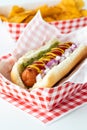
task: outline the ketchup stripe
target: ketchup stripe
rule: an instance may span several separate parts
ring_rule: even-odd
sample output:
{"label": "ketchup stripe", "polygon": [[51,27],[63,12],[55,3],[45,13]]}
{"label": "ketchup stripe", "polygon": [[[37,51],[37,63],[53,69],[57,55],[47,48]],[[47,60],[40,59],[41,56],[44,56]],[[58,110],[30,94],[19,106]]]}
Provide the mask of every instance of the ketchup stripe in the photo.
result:
{"label": "ketchup stripe", "polygon": [[[32,64],[33,65],[28,65],[27,67],[31,69],[34,69],[32,68],[36,69],[36,70],[39,74],[41,71],[42,70],[46,68],[42,66],[44,66],[50,61],[57,56],[59,56],[63,54],[66,48],[67,49],[73,44],[70,42],[67,43],[65,43],[61,45],[59,45],[56,47],[51,49],[51,51],[46,53],[43,57],[38,60],[38,63],[37,61]],[[47,60],[47,62],[44,61]],[[39,64],[40,61],[41,64]],[[62,46],[63,46],[63,47],[62,48]],[[55,50],[56,50],[56,51],[55,52]],[[52,57],[54,58],[51,58]]]}

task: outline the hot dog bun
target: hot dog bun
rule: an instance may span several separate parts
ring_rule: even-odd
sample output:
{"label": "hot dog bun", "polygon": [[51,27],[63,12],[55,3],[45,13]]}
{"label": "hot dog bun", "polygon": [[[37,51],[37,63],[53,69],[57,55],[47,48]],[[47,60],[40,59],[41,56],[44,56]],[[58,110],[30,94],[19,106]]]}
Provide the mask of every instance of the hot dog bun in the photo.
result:
{"label": "hot dog bun", "polygon": [[47,44],[43,46],[38,49],[39,50],[33,51],[33,50],[29,52],[28,52],[23,56],[20,58],[19,59],[14,65],[11,71],[11,81],[16,84],[23,88],[27,88],[26,87],[23,82],[20,76],[23,70],[23,66],[21,65],[26,64],[26,61],[27,63],[30,59],[34,58],[32,59],[36,58],[36,57],[40,52],[45,50],[45,51],[49,49],[49,47],[55,44],[56,42],[59,43],[58,39],[56,38],[54,38],[52,39],[46,43]]}
{"label": "hot dog bun", "polygon": [[[83,58],[87,57],[87,46],[79,45],[75,50],[74,52],[73,52],[65,59],[60,63],[57,65],[53,67],[52,68],[43,78],[44,79],[41,79],[34,84],[30,89],[32,90],[33,89],[42,87],[45,88],[50,88],[61,79],[73,69],[75,65],[79,63]],[[16,84],[23,88],[27,88],[26,85],[25,86],[21,78],[21,75],[23,71],[24,70],[23,65],[24,64],[28,61],[30,61],[33,57],[33,59],[36,58],[36,57],[39,53],[43,51],[43,52],[48,50],[50,46],[54,45],[55,43],[62,44],[57,40],[59,39],[54,39],[50,41],[46,44],[46,45],[31,53],[29,53],[29,52],[19,59],[15,64],[12,69],[11,74],[11,80]]]}

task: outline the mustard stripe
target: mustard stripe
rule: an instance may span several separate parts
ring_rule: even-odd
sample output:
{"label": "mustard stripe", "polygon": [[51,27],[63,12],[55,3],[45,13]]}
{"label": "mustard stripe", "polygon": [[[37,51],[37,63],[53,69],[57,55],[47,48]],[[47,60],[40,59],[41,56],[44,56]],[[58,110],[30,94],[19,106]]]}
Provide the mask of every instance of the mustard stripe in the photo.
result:
{"label": "mustard stripe", "polygon": [[68,44],[71,42],[65,43],[65,45],[69,47],[72,45]]}
{"label": "mustard stripe", "polygon": [[38,61],[42,63],[41,64],[35,63],[26,67],[31,68],[32,68],[36,69],[39,74],[41,71],[41,70],[38,65],[43,66],[46,64],[43,62],[47,61],[50,61],[50,59],[56,57],[58,55],[54,53],[56,52],[52,52],[53,51],[57,50],[58,51],[61,53],[64,53],[64,50],[60,47],[64,46],[66,49],[70,47],[72,44],[70,46],[70,43],[64,43],[66,44],[61,44],[59,47],[51,49],[51,52],[48,52],[47,51],[46,55],[39,59]]}
{"label": "mustard stripe", "polygon": [[64,53],[64,50],[60,48],[56,48],[58,49],[54,49],[52,50],[57,50],[63,53]]}
{"label": "mustard stripe", "polygon": [[52,55],[48,55],[48,59],[49,57],[50,59],[56,57]]}
{"label": "mustard stripe", "polygon": [[[49,61],[50,59],[47,57],[47,58],[43,57],[39,61],[43,61],[44,62],[44,61]],[[43,60],[45,60],[43,61]]]}
{"label": "mustard stripe", "polygon": [[[42,63],[39,65],[44,64],[43,60],[42,62],[43,58],[40,58],[38,61]],[[37,64],[39,63],[34,63]]]}
{"label": "mustard stripe", "polygon": [[34,64],[33,64],[26,67],[31,68],[32,68],[36,69],[39,74],[41,70]]}
{"label": "mustard stripe", "polygon": [[49,52],[46,54],[48,57],[49,54],[53,56],[55,56],[57,55],[51,52]]}
{"label": "mustard stripe", "polygon": [[35,63],[35,65],[42,66],[44,66],[43,62],[42,64]]}
{"label": "mustard stripe", "polygon": [[57,49],[60,50],[63,54],[64,52],[64,50],[60,48]]}
{"label": "mustard stripe", "polygon": [[64,48],[67,49],[70,47],[66,45],[61,45],[60,48],[62,47],[66,47]]}

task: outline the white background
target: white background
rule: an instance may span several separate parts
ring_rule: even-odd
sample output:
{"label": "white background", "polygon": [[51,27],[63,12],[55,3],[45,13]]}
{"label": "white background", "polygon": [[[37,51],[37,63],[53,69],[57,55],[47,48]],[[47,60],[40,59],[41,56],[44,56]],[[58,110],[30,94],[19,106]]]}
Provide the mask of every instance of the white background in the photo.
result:
{"label": "white background", "polygon": [[[0,0],[0,5],[15,4],[21,4],[26,2],[30,3],[34,3],[41,2],[49,3],[53,1],[61,1],[59,0]],[[84,0],[85,4],[86,6],[87,4],[87,0]]]}
{"label": "white background", "polygon": [[[11,104],[10,104],[2,99],[0,99],[0,130],[26,130],[24,129],[29,130],[29,129],[34,130],[59,130],[57,129],[62,130],[87,130],[87,105],[85,105],[78,109],[72,112],[58,120],[51,124],[47,125],[45,125],[35,118],[28,114],[18,108],[17,108]],[[0,0],[0,5],[15,4],[24,4],[22,3],[29,0]],[[30,4],[31,2],[35,4],[38,1],[43,2],[41,1],[47,2],[47,0],[30,0]],[[53,0],[48,0],[51,1],[55,1]],[[86,2],[87,4],[87,1],[85,0]]]}

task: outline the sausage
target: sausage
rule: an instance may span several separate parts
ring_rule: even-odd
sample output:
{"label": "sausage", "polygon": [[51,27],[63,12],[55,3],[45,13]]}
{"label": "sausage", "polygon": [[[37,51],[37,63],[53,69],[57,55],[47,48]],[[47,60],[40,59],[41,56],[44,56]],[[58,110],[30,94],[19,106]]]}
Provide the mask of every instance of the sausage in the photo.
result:
{"label": "sausage", "polygon": [[33,86],[33,85],[36,81],[37,71],[36,70],[31,68],[30,70],[30,68],[26,68],[23,72],[22,75],[22,79],[26,86],[30,87]]}

